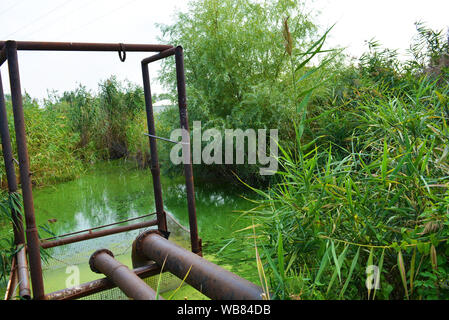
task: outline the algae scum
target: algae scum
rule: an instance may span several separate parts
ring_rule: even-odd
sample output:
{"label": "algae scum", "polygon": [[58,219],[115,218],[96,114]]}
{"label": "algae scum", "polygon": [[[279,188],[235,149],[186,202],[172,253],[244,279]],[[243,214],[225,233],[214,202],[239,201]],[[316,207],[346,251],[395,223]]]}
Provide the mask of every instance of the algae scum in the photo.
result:
{"label": "algae scum", "polygon": [[[86,229],[144,215],[155,211],[150,170],[139,170],[124,161],[115,161],[95,165],[87,174],[76,180],[49,187],[34,190],[34,202],[37,222],[41,238],[49,237]],[[251,240],[241,236],[240,230],[250,225],[249,219],[240,217],[240,211],[250,208],[250,204],[239,195],[235,190],[214,184],[203,184],[196,182],[195,187],[197,215],[199,234],[203,241],[203,252],[205,258],[245,278],[258,284],[258,280],[255,255]],[[50,256],[43,258],[44,279],[46,292],[52,292],[76,284],[79,278],[80,283],[104,277],[92,272],[88,265],[89,256],[97,249],[108,248],[114,253],[117,259],[131,268],[131,242],[142,230],[135,231],[99,238],[46,250]],[[171,240],[187,248],[189,241],[187,204],[183,177],[175,179],[162,179],[164,206],[170,217],[168,221]],[[177,291],[180,281],[172,277],[162,276],[161,294],[166,298],[179,299],[204,299],[205,297],[188,285],[184,285]],[[157,285],[158,275],[147,281],[154,289]],[[91,298],[122,298],[115,294],[108,296],[99,295]]]}

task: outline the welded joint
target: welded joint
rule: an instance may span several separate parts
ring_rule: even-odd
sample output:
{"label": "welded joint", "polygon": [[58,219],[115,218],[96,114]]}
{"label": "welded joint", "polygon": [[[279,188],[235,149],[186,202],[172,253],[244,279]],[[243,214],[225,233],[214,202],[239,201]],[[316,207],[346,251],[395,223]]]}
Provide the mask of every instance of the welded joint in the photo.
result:
{"label": "welded joint", "polygon": [[96,269],[95,266],[95,260],[98,255],[101,254],[105,253],[109,255],[113,258],[114,258],[114,256],[112,252],[110,250],[106,249],[99,249],[92,254],[89,260],[89,265],[91,270],[96,273],[102,274],[102,272]]}

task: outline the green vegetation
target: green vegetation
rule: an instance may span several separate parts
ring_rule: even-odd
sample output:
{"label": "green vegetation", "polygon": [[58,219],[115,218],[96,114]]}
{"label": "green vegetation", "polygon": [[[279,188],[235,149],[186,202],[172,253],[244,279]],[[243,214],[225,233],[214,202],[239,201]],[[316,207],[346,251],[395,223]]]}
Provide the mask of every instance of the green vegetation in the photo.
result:
{"label": "green vegetation", "polygon": [[[184,48],[189,117],[190,120],[201,121],[203,130],[214,128],[222,132],[226,129],[264,129],[278,128],[280,140],[289,141],[294,135],[293,122],[298,122],[301,117],[301,98],[310,94],[310,89],[325,75],[324,68],[306,67],[307,62],[321,54],[325,36],[316,36],[317,29],[303,4],[298,1],[268,1],[264,2],[244,0],[209,0],[191,2],[188,12],[178,14],[175,24],[161,26],[163,33],[163,42],[181,44]],[[195,165],[194,169],[208,177],[219,177],[228,181],[235,181],[234,172],[246,181],[259,184],[267,182],[268,176],[260,176],[258,167],[254,165],[213,165]],[[170,90],[172,102],[176,101],[176,85],[174,59],[166,59],[163,63],[163,70],[160,79]],[[166,120],[171,124],[165,128],[180,127],[176,109],[167,110]],[[330,58],[321,57],[323,65]],[[165,131],[163,135],[169,135],[170,131]]]}
{"label": "green vegetation", "polygon": [[449,295],[448,279],[449,227],[448,124],[448,45],[441,33],[426,29],[422,24],[418,24],[417,44],[412,47],[417,58],[401,64],[394,51],[380,48],[376,43],[370,42],[370,51],[362,56],[357,66],[349,66],[331,83],[328,95],[317,97],[307,106],[319,111],[311,112],[301,128],[297,126],[295,146],[287,148],[281,147],[279,181],[267,190],[255,190],[261,197],[252,213],[259,217],[259,232],[270,274],[271,287],[278,299],[446,299]]}
{"label": "green vegetation", "polygon": [[[257,263],[261,280],[266,275],[270,290],[276,299],[449,299],[449,175],[448,156],[449,47],[444,32],[429,29],[422,23],[417,23],[417,35],[411,46],[408,60],[402,61],[395,50],[382,48],[376,41],[369,41],[367,51],[357,62],[349,63],[341,50],[325,48],[326,38],[333,28],[321,32],[302,1],[199,0],[190,2],[189,11],[176,15],[174,24],[161,26],[163,42],[184,46],[189,116],[189,121],[201,121],[203,129],[279,129],[279,172],[273,176],[260,176],[256,165],[194,165],[195,179],[219,179],[220,183],[246,185],[254,191],[254,208],[242,214],[254,218],[254,225],[237,232],[243,236],[256,237]],[[128,83],[122,84],[113,77],[99,84],[98,92],[94,93],[81,86],[74,91],[51,96],[40,106],[26,94],[24,102],[31,168],[36,186],[49,185],[79,177],[93,162],[121,158],[134,159],[141,168],[148,164],[148,140],[143,134],[146,128],[142,88]],[[157,115],[157,134],[166,137],[179,125],[178,108],[168,108]],[[177,104],[174,62],[172,58],[163,62],[160,80],[169,89],[168,98]],[[180,174],[181,168],[170,163],[168,153],[171,145],[158,144],[163,174]],[[9,121],[13,133],[11,105],[7,98]],[[2,170],[2,188],[6,186]],[[245,238],[252,245],[254,239]]]}

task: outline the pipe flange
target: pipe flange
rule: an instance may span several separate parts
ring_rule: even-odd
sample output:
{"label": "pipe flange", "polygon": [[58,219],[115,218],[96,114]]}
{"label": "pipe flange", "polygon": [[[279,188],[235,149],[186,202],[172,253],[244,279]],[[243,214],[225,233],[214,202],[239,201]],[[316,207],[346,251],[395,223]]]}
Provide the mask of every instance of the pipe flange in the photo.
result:
{"label": "pipe flange", "polygon": [[91,255],[91,256],[89,260],[89,264],[91,271],[95,272],[96,273],[102,273],[94,267],[94,261],[97,255],[103,253],[105,253],[109,255],[114,258],[114,256],[112,252],[110,250],[106,249],[100,249],[96,251]]}
{"label": "pipe flange", "polygon": [[169,238],[170,232],[166,231],[156,230],[152,229],[154,230],[148,230],[143,232],[136,238],[135,242],[136,248],[136,252],[140,255],[142,251],[142,244],[144,239],[150,234],[157,234],[167,239]]}

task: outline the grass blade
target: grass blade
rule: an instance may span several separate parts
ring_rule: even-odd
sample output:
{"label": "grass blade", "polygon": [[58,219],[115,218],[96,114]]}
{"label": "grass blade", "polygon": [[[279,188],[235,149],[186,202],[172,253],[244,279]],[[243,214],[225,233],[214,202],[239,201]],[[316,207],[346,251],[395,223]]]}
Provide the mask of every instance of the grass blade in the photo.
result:
{"label": "grass blade", "polygon": [[402,252],[399,249],[398,256],[398,266],[400,273],[402,281],[407,299],[409,299],[409,295],[407,285],[406,272],[404,263],[403,258]]}
{"label": "grass blade", "polygon": [[352,276],[352,274],[357,264],[359,256],[360,251],[360,247],[359,247],[352,261],[348,275],[348,276],[342,289],[340,292],[340,298],[343,298],[344,292],[345,292],[350,281]]}

